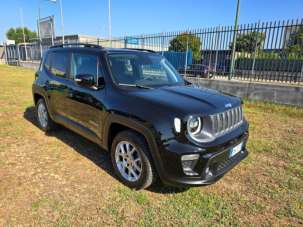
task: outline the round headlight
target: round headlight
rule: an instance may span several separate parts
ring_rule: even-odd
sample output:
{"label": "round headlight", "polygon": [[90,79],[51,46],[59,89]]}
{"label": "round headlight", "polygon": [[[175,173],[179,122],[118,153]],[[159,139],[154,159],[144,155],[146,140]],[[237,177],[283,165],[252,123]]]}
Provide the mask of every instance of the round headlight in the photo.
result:
{"label": "round headlight", "polygon": [[200,133],[202,129],[202,121],[200,117],[190,117],[188,120],[187,124],[187,128],[189,135],[194,136]]}

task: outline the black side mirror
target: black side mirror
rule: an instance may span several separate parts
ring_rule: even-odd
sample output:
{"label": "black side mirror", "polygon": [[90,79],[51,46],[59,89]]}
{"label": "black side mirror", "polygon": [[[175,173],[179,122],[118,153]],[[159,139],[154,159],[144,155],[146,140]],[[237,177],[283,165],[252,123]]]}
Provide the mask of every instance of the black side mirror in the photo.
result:
{"label": "black side mirror", "polygon": [[192,85],[192,83],[185,79],[184,78],[184,82],[186,86]]}
{"label": "black side mirror", "polygon": [[79,74],[75,76],[75,82],[80,85],[83,86],[87,87],[91,87],[95,85],[94,76],[89,74]]}

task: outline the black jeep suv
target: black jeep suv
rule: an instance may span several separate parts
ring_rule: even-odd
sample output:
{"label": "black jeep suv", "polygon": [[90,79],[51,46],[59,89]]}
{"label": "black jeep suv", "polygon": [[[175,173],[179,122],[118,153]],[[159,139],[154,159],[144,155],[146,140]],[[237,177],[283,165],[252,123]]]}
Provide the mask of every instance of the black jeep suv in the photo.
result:
{"label": "black jeep suv", "polygon": [[195,87],[181,77],[166,59],[159,54],[152,51],[140,49],[109,49],[99,46],[84,44],[67,44],[52,47],[45,53],[32,88],[38,123],[42,130],[49,131],[57,124],[62,125],[98,144],[104,149],[110,151],[113,167],[120,180],[131,188],[141,189],[150,186],[158,176],[163,183],[176,186],[193,185],[206,185],[215,182],[247,156],[246,144],[248,137],[248,124],[243,115],[240,98],[226,95],[210,89]]}

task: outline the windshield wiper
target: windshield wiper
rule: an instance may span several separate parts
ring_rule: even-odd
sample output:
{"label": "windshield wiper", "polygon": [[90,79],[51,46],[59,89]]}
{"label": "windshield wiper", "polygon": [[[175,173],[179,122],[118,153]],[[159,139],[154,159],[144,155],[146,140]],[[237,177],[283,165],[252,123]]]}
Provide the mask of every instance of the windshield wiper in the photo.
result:
{"label": "windshield wiper", "polygon": [[146,89],[151,89],[153,88],[144,85],[136,84],[121,83],[118,83],[118,85],[122,86],[126,86],[139,88]]}

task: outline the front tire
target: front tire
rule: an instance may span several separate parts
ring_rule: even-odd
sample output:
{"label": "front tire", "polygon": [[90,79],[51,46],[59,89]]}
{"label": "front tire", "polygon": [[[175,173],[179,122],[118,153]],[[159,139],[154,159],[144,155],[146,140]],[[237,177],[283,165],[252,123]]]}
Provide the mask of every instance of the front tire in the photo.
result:
{"label": "front tire", "polygon": [[50,131],[55,128],[55,124],[50,117],[48,111],[46,104],[43,98],[39,99],[36,105],[36,118],[39,126],[42,130],[46,132]]}
{"label": "front tire", "polygon": [[154,182],[156,177],[156,173],[153,168],[151,159],[148,147],[143,137],[139,134],[130,130],[128,130],[119,133],[114,139],[111,148],[111,158],[114,170],[116,174],[123,183],[129,187],[137,190],[147,188]]}

